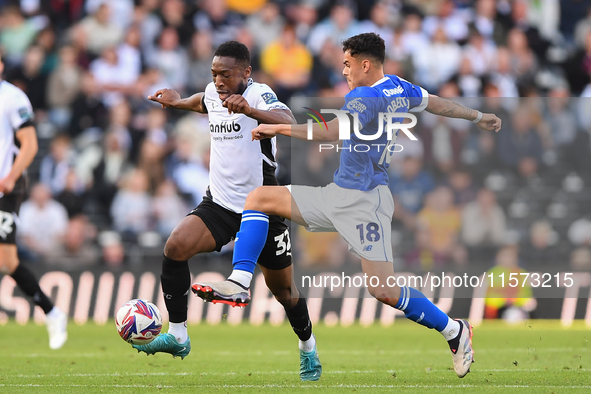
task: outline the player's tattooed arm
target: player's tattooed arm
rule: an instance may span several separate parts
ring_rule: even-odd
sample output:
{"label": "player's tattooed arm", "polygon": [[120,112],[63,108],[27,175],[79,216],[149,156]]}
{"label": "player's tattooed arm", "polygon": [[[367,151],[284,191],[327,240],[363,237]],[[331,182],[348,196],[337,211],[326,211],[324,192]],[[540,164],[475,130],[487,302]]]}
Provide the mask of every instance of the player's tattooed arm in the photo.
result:
{"label": "player's tattooed arm", "polygon": [[200,113],[207,113],[207,110],[203,102],[204,92],[197,93],[189,97],[183,99],[178,92],[172,89],[162,89],[157,91],[154,95],[148,96],[148,100],[154,101],[161,104],[163,108],[172,108],[192,111]]}
{"label": "player's tattooed arm", "polygon": [[[471,121],[475,121],[480,115],[479,111],[464,106],[456,102],[430,94],[428,104],[426,108],[427,111],[434,114],[452,118],[459,118]],[[501,119],[496,116],[497,115],[487,113],[482,115],[480,119],[476,124],[481,129],[498,132],[501,127]]]}

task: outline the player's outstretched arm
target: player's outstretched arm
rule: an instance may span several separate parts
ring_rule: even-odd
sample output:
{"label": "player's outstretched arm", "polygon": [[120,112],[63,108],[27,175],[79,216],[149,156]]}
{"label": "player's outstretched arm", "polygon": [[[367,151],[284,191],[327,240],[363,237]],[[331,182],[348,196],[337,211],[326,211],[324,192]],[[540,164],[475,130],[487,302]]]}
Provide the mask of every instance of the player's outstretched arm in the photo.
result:
{"label": "player's outstretched arm", "polygon": [[203,103],[204,92],[197,93],[189,97],[182,99],[179,93],[172,89],[159,89],[154,95],[148,96],[148,99],[161,104],[163,108],[172,108],[192,111],[200,113],[208,113]]}
{"label": "player's outstretched arm", "polygon": [[252,107],[250,105],[244,96],[238,94],[234,94],[225,99],[222,106],[228,109],[228,114],[233,113],[240,113],[252,118],[263,124],[288,124],[296,123],[292,113],[289,109],[277,109],[263,110]]}
{"label": "player's outstretched arm", "polygon": [[5,178],[0,179],[0,193],[10,193],[14,188],[16,182],[23,172],[32,162],[38,150],[38,143],[34,126],[26,126],[16,132],[16,138],[20,144],[20,149],[15,159],[10,172]]}
{"label": "player's outstretched arm", "polygon": [[498,132],[501,127],[501,119],[496,116],[497,115],[487,113],[483,114],[476,110],[464,106],[451,100],[443,98],[430,94],[428,103],[426,110],[431,113],[447,117],[464,119],[472,121],[476,121],[480,115],[482,117],[475,123],[480,129]]}
{"label": "player's outstretched arm", "polygon": [[267,138],[271,138],[277,135],[283,135],[303,140],[309,140],[321,142],[330,142],[338,140],[339,136],[339,122],[337,118],[327,122],[327,131],[317,124],[312,124],[312,138],[309,138],[308,133],[308,124],[295,124],[291,125],[287,124],[274,125],[266,124],[261,124],[252,130],[252,140],[259,140]]}

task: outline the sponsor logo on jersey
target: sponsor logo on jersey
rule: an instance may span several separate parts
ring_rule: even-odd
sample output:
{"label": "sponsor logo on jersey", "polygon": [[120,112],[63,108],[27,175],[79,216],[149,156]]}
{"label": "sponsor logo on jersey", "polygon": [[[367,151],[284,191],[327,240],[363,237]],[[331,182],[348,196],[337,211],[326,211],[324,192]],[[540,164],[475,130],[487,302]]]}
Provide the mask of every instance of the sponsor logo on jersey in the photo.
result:
{"label": "sponsor logo on jersey", "polygon": [[351,110],[353,110],[359,113],[363,112],[367,109],[366,105],[361,102],[362,98],[355,98],[347,103],[347,108]]}
{"label": "sponsor logo on jersey", "polygon": [[21,120],[29,120],[33,118],[33,114],[31,110],[29,108],[25,107],[18,109],[18,112]]}
{"label": "sponsor logo on jersey", "polygon": [[270,104],[278,102],[278,100],[274,93],[266,92],[268,93],[263,93],[261,96],[265,103],[269,105]]}
{"label": "sponsor logo on jersey", "polygon": [[227,133],[238,132],[242,129],[240,124],[233,121],[231,122],[222,122],[219,124],[214,124],[210,123],[210,133]]}
{"label": "sponsor logo on jersey", "polygon": [[391,101],[390,105],[387,108],[388,112],[396,112],[400,108],[406,108],[408,111],[409,105],[409,99],[405,97],[396,97],[395,99]]}
{"label": "sponsor logo on jersey", "polygon": [[402,86],[398,86],[398,87],[391,89],[383,89],[383,91],[384,95],[388,97],[398,94],[402,94],[404,91],[403,87]]}

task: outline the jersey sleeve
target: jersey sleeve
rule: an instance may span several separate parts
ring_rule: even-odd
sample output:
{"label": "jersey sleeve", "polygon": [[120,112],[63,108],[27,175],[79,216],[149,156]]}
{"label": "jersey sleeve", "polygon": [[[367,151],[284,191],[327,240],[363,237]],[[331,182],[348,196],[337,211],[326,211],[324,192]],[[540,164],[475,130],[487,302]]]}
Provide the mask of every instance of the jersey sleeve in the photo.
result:
{"label": "jersey sleeve", "polygon": [[274,109],[278,109],[289,110],[289,107],[285,104],[279,101],[274,91],[268,86],[260,83],[254,107],[259,110],[268,111]]}
{"label": "jersey sleeve", "polygon": [[19,90],[15,90],[15,93],[11,99],[10,104],[7,109],[8,111],[8,118],[13,131],[16,132],[22,128],[30,125],[34,118],[34,112],[31,104],[25,93]]}
{"label": "jersey sleeve", "polygon": [[379,99],[376,93],[373,89],[366,87],[359,87],[349,92],[345,97],[345,104],[341,109],[348,112],[349,114],[353,116],[357,114],[359,122],[359,130],[360,130],[374,119],[378,112]]}
{"label": "jersey sleeve", "polygon": [[420,112],[426,109],[428,104],[429,94],[425,89],[417,85],[415,85],[407,81],[402,78],[399,78],[399,82],[404,89],[409,99],[409,112]]}

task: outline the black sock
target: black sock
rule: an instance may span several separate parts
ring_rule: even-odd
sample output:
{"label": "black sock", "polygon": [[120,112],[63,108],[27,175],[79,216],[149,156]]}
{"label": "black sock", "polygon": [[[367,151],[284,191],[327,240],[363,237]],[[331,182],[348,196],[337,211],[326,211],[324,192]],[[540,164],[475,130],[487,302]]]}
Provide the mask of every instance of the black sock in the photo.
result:
{"label": "black sock", "polygon": [[305,341],[311,338],[312,332],[312,324],[309,317],[306,301],[306,298],[300,297],[297,303],[293,308],[289,310],[285,308],[286,313],[294,332],[298,336],[300,340]]}
{"label": "black sock", "polygon": [[41,307],[46,314],[50,312],[53,309],[54,305],[44,292],[40,288],[37,280],[31,271],[20,263],[17,268],[11,276],[23,292],[34,300],[35,304]]}
{"label": "black sock", "polygon": [[180,323],[187,321],[188,296],[191,283],[191,277],[187,260],[183,261],[176,261],[164,256],[162,263],[161,285],[163,292],[164,299],[169,315],[169,321],[173,323]]}
{"label": "black sock", "polygon": [[461,335],[464,328],[464,324],[460,321],[458,321],[460,325],[460,329],[456,337],[448,341],[448,344],[453,354],[456,354],[458,349],[459,349],[460,344],[459,340]]}

